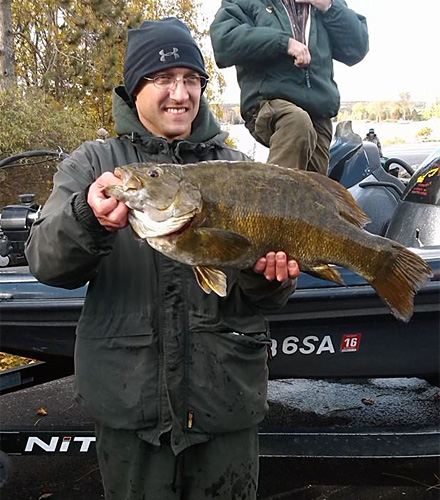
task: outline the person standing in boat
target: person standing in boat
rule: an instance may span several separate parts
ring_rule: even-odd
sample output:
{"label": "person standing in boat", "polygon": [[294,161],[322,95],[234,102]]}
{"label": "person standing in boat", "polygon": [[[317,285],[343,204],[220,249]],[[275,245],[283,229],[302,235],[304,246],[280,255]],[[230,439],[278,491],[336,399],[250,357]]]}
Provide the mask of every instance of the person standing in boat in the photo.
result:
{"label": "person standing in boat", "polygon": [[374,143],[377,147],[379,151],[379,155],[382,157],[383,156],[381,143],[376,133],[374,128],[370,128],[364,140],[365,141]]}
{"label": "person standing in boat", "polygon": [[340,95],[333,77],[333,59],[352,66],[364,58],[370,48],[366,19],[349,8],[343,0],[274,0],[270,2],[262,0],[223,0],[211,26],[211,39],[217,65],[221,68],[235,66],[241,93],[241,114],[249,131],[258,142],[269,148],[268,162],[288,167],[327,173],[330,155],[329,150],[332,137],[332,118],[337,115],[340,105]]}

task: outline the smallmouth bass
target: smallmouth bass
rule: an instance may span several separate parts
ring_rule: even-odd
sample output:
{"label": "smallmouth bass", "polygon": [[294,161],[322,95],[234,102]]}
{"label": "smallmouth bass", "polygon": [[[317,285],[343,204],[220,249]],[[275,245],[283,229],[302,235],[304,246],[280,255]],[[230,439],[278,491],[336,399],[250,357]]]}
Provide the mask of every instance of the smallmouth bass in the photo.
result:
{"label": "smallmouth bass", "polygon": [[169,257],[193,267],[197,282],[207,294],[213,291],[223,297],[227,292],[226,276],[221,269],[228,268],[243,269],[252,268],[256,261],[270,251],[284,251],[290,259],[298,260],[301,271],[342,284],[340,273],[328,264],[335,264],[352,270],[364,277],[374,288],[398,320],[409,321],[413,311],[413,297],[431,276],[430,266],[420,257],[396,242],[367,232],[362,228],[369,220],[344,186],[320,174],[261,163],[245,162],[212,161],[193,164],[134,164],[116,168],[115,173],[124,184],[106,187],[106,194],[126,203],[130,209],[129,222],[136,234],[156,249]]}

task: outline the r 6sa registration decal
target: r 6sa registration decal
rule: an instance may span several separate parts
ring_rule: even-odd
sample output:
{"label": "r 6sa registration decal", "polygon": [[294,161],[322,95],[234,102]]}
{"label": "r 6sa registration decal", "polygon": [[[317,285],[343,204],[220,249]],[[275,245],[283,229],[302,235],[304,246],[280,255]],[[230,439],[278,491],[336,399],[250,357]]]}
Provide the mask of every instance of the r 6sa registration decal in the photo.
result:
{"label": "r 6sa registration decal", "polygon": [[333,354],[335,353],[332,337],[328,335],[321,337],[314,335],[310,335],[302,338],[295,336],[289,336],[284,338],[282,342],[279,343],[276,339],[272,339],[272,344],[271,348],[272,354],[272,358],[276,356],[279,349],[284,355],[300,354],[307,355],[314,354],[319,355],[325,352]]}

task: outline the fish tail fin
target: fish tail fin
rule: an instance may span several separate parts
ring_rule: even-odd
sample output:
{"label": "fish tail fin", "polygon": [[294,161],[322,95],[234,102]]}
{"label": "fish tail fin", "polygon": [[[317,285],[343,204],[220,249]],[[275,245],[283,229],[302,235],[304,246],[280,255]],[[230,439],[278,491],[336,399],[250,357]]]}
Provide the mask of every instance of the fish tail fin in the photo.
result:
{"label": "fish tail fin", "polygon": [[413,300],[416,293],[427,281],[432,275],[432,271],[428,263],[411,251],[400,245],[392,243],[392,258],[388,258],[386,263],[379,277],[372,281],[371,284],[375,289],[379,295],[387,304],[396,318],[405,322],[409,321],[413,313]]}

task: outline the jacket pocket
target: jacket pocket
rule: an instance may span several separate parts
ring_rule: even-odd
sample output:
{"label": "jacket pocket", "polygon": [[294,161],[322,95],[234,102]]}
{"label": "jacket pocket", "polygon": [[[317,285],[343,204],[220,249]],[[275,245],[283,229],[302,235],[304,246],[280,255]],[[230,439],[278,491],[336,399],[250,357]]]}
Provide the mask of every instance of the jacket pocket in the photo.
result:
{"label": "jacket pocket", "polygon": [[267,380],[268,376],[267,361],[267,346],[271,344],[266,334],[245,335],[232,333],[194,333],[194,349],[192,355],[192,370],[189,381],[188,411],[193,412],[193,431],[198,432],[217,433],[234,431],[246,428],[259,423],[265,416],[267,409]]}
{"label": "jacket pocket", "polygon": [[149,427],[156,424],[157,418],[158,380],[158,359],[156,334],[100,338],[77,337],[75,352],[75,365],[76,369],[75,388],[75,396],[85,407],[94,419],[103,425],[114,428],[135,429]]}

